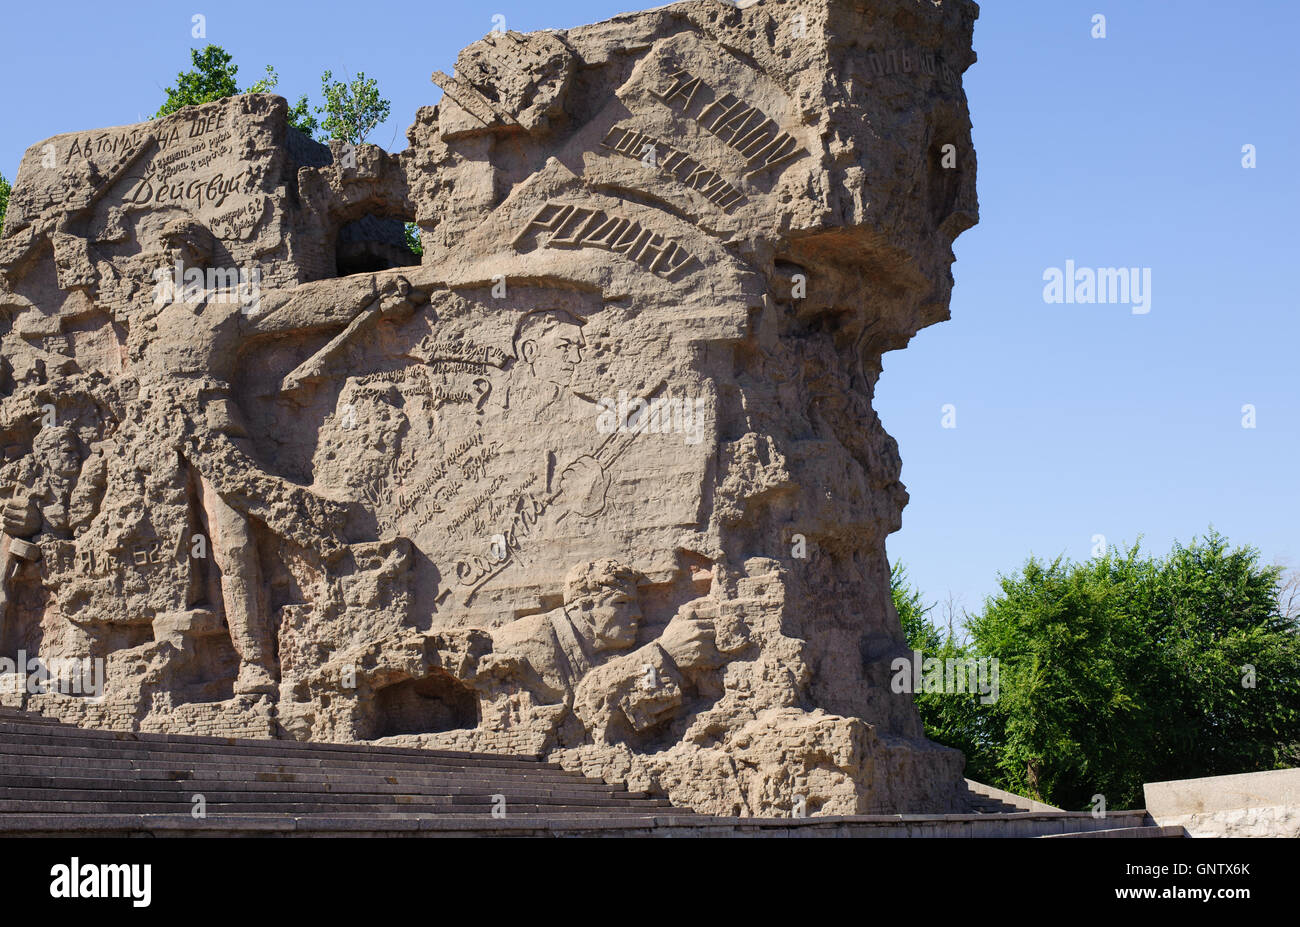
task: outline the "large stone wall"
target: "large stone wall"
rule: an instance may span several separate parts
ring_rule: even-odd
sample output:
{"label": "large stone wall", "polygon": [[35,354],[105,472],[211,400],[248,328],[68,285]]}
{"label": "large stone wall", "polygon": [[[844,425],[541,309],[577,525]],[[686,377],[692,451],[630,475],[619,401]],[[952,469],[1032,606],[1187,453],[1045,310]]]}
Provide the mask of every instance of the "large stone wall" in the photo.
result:
{"label": "large stone wall", "polygon": [[[462,51],[439,105],[418,111],[404,152],[311,142],[288,127],[281,97],[244,95],[133,126],[54,137],[24,155],[0,246],[4,549],[0,656],[104,661],[103,690],[32,692],[22,672],[0,677],[0,700],[90,726],[533,753],[709,811],[742,815],[949,811],[961,778],[961,754],[926,742],[909,695],[890,691],[890,660],[908,652],[890,601],[885,542],[906,503],[897,448],[870,407],[882,355],[948,314],[953,239],[976,221],[975,161],[961,76],[969,65],[975,4],[961,0],[770,0],[740,5],[694,0],[567,31],[491,34]],[[425,253],[417,263],[394,232],[402,219],[419,223]]]}

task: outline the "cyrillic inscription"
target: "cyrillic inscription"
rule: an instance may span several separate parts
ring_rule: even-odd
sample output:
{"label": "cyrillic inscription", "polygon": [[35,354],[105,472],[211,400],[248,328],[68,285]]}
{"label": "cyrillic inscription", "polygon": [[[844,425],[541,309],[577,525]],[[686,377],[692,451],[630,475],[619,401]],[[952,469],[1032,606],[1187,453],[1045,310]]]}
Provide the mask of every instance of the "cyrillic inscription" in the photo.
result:
{"label": "cyrillic inscription", "polygon": [[682,151],[645,133],[614,126],[602,141],[603,146],[633,159],[645,161],[648,152],[653,152],[653,165],[701,194],[728,213],[744,199],[744,195],[717,172],[705,167]]}
{"label": "cyrillic inscription", "polygon": [[694,120],[745,158],[750,172],[764,170],[797,157],[805,151],[790,134],[784,131],[760,109],[747,103],[728,92],[719,97],[702,79],[683,70],[671,75],[668,89],[658,94],[669,107],[680,107],[681,113]]}
{"label": "cyrillic inscription", "polygon": [[653,273],[671,280],[696,262],[693,255],[675,241],[654,232],[632,219],[610,215],[601,209],[554,203],[547,203],[537,211],[513,243],[517,249],[526,238],[537,230],[551,232],[544,245],[549,248],[580,247],[600,248],[622,254]]}

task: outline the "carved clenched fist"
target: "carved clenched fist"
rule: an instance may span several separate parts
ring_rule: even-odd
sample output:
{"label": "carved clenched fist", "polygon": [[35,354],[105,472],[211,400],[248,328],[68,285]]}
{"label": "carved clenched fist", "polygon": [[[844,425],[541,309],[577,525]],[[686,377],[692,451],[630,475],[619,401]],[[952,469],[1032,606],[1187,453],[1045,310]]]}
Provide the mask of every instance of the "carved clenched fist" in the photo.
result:
{"label": "carved clenched fist", "polygon": [[6,533],[13,537],[28,537],[38,532],[41,525],[41,515],[35,500],[26,492],[20,488],[10,498],[6,499],[0,512],[0,520]]}
{"label": "carved clenched fist", "polygon": [[712,623],[689,612],[674,617],[666,627],[659,643],[680,669],[691,669],[717,666],[722,662],[716,647],[716,635]]}
{"label": "carved clenched fist", "polygon": [[400,276],[386,282],[381,288],[379,294],[381,316],[385,318],[405,319],[412,314],[417,304],[423,302],[425,297],[421,291],[415,290],[404,276]]}
{"label": "carved clenched fist", "polygon": [[585,517],[599,513],[604,507],[606,495],[610,484],[610,476],[596,459],[588,454],[573,460],[562,472],[560,479],[560,489],[564,500],[573,511]]}

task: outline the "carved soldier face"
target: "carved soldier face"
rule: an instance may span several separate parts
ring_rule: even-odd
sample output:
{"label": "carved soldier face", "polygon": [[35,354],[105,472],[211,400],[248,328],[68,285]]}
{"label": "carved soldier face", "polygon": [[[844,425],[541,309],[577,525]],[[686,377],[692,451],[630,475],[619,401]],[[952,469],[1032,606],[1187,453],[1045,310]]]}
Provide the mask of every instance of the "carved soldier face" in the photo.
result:
{"label": "carved soldier face", "polygon": [[35,443],[35,449],[51,472],[65,478],[74,476],[79,472],[81,459],[77,441],[70,428],[62,427],[55,429],[48,429],[44,432],[48,437],[38,437]]}
{"label": "carved soldier face", "polygon": [[590,629],[589,643],[598,651],[629,648],[635,643],[637,630],[642,617],[635,591],[616,586],[604,586],[597,591],[583,597],[570,608],[573,616],[586,624]]}
{"label": "carved soldier face", "polygon": [[548,310],[528,315],[521,325],[516,341],[516,350],[520,361],[527,365],[537,379],[559,386],[569,386],[580,361],[585,343],[580,321],[563,310]]}

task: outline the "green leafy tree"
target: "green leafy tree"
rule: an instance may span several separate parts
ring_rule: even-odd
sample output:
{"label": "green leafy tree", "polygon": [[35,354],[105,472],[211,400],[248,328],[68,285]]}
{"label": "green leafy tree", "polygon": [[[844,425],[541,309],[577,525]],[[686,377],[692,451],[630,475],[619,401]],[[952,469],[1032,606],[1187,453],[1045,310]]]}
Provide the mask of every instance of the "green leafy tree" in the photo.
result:
{"label": "green leafy tree", "polygon": [[[168,115],[185,106],[214,102],[241,93],[272,93],[278,85],[278,75],[272,66],[266,65],[266,76],[253,83],[245,91],[240,91],[236,80],[238,68],[233,62],[232,55],[218,46],[210,45],[202,50],[190,50],[193,69],[178,75],[176,86],[167,88],[167,99],[155,115],[155,119]],[[320,126],[310,112],[307,97],[304,93],[288,112],[288,123],[312,138]]]}
{"label": "green leafy tree", "polygon": [[921,592],[909,585],[906,569],[902,562],[896,562],[891,569],[891,597],[908,644],[914,651],[929,652],[939,649],[942,642],[942,635],[928,617],[934,606],[924,604]]}
{"label": "green leafy tree", "polygon": [[[310,112],[307,94],[302,94],[296,103],[288,108],[288,123],[310,138],[314,138],[320,128],[320,124]],[[278,85],[278,75],[272,66],[266,65],[266,76],[250,86],[245,92],[250,93],[272,93]]]}
{"label": "green leafy tree", "polygon": [[184,106],[202,104],[217,101],[239,93],[236,81],[237,68],[230,53],[215,45],[209,45],[201,50],[190,50],[193,69],[178,74],[176,86],[166,88],[167,98],[153,118],[159,118],[175,112]]}
{"label": "green leafy tree", "polygon": [[0,173],[0,236],[3,236],[4,221],[8,202],[11,191],[11,186],[2,173]]}
{"label": "green leafy tree", "polygon": [[409,222],[404,225],[404,237],[407,248],[417,257],[421,257],[423,253],[422,243],[418,226],[414,223]]}
{"label": "green leafy tree", "polygon": [[1002,595],[990,600],[970,625],[977,651],[1000,661],[1000,697],[982,719],[995,744],[1002,787],[1069,808],[1082,809],[1096,792],[1107,795],[1110,808],[1133,803],[1133,782],[1117,787],[1125,769],[1135,769],[1125,753],[1143,739],[1134,691],[1121,670],[1124,652],[1141,643],[1133,639],[1125,586],[1111,581],[1114,570],[1095,561],[1078,567],[1059,559],[1047,566],[1031,558],[1020,575],[1002,579]]}
{"label": "green leafy tree", "polygon": [[373,129],[388,117],[390,110],[390,101],[380,98],[375,80],[369,79],[361,72],[349,83],[333,80],[332,72],[327,70],[322,77],[322,89],[325,105],[315,110],[322,115],[321,126],[329,137],[353,144],[360,144]]}
{"label": "green leafy tree", "polygon": [[1001,589],[969,622],[970,654],[999,659],[1000,697],[994,705],[954,695],[916,699],[929,733],[937,741],[968,751],[969,776],[1070,809],[1085,809],[1101,793],[1110,808],[1141,806],[1143,782],[1268,770],[1300,764],[1300,624],[1282,610],[1282,569],[1261,564],[1254,548],[1233,548],[1214,530],[1188,546],[1176,545],[1166,558],[1145,556],[1137,546],[1080,563],[1028,561],[1020,572],[1000,579]]}
{"label": "green leafy tree", "polygon": [[[966,757],[965,775],[988,783],[1000,778],[996,752],[985,723],[986,715],[978,693],[922,692],[913,692],[913,699],[928,737],[937,742],[962,750]],[[914,659],[963,660],[977,656],[972,647],[958,640],[953,627],[941,628],[930,619],[935,604],[925,605],[921,592],[909,584],[905,567],[897,562],[891,570],[891,594],[908,646],[920,656]]]}

